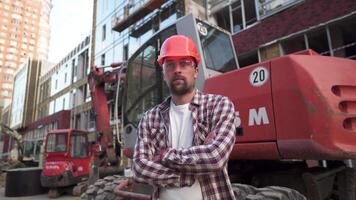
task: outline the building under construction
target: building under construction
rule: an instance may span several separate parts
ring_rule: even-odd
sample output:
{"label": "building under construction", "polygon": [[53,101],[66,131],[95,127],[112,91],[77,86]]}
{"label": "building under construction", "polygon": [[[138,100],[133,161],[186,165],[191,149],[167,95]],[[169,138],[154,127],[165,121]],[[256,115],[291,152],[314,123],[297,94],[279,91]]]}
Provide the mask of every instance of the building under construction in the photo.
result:
{"label": "building under construction", "polygon": [[232,33],[238,55],[240,67],[305,49],[310,48],[321,54],[356,59],[356,36],[355,31],[356,5],[353,0],[332,0],[328,1],[316,0],[197,0],[171,0],[167,1],[159,0],[140,0],[110,1],[96,0],[94,8],[95,12],[94,20],[95,48],[94,55],[95,63],[99,65],[105,65],[115,62],[125,60],[146,40],[157,31],[167,26],[172,22],[184,15],[191,14],[216,25]]}

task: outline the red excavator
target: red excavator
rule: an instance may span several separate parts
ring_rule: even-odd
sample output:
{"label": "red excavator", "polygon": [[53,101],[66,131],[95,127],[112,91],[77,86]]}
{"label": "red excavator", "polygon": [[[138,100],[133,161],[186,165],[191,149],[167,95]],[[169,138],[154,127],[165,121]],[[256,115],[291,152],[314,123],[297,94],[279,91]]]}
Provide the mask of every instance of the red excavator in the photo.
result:
{"label": "red excavator", "polygon": [[[229,97],[235,105],[237,117],[235,122],[238,127],[236,131],[236,142],[229,161],[229,173],[236,195],[244,192],[261,199],[271,194],[278,196],[291,194],[295,189],[310,199],[356,199],[356,174],[353,161],[356,157],[356,83],[356,61],[332,57],[321,56],[311,50],[307,50],[249,66],[240,69],[230,34],[219,28],[197,19],[190,15],[181,18],[170,26],[158,32],[136,51],[126,63],[115,69],[104,73],[103,69],[93,68],[89,79],[99,135],[99,141],[93,164],[92,177],[98,177],[99,168],[108,167],[124,170],[126,176],[130,177],[130,162],[125,166],[117,167],[124,157],[132,157],[132,151],[137,136],[136,129],[142,114],[168,96],[168,89],[163,81],[161,69],[156,62],[161,43],[171,35],[182,34],[192,38],[202,56],[196,87],[208,93],[221,94]],[[99,199],[104,197],[110,199],[121,197],[127,199],[149,199],[150,188],[145,185],[131,184],[129,189],[123,189],[122,183],[128,184],[124,177],[116,175],[103,178],[90,185],[87,191],[82,195],[82,199]],[[121,122],[123,126],[122,132],[114,134],[110,125],[107,102],[115,102],[115,122]],[[105,90],[105,84],[113,89],[109,95]],[[118,157],[117,148],[121,148],[124,156]],[[271,185],[294,189],[288,191]],[[126,76],[123,82],[123,72]]]}
{"label": "red excavator", "polygon": [[62,193],[66,191],[73,193],[75,185],[79,189],[84,184],[76,185],[88,179],[89,169],[89,163],[91,162],[93,155],[89,148],[88,133],[80,130],[64,129],[59,130],[54,130],[47,133],[45,147],[45,162],[41,176],[41,183],[43,187],[48,187],[49,189],[48,195],[52,198],[58,197]]}

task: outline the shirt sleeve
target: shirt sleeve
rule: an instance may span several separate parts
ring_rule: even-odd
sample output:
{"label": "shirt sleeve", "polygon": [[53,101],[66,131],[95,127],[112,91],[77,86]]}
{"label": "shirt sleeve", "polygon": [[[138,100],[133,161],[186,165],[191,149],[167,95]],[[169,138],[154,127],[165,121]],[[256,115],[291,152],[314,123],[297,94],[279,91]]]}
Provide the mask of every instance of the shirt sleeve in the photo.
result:
{"label": "shirt sleeve", "polygon": [[216,135],[216,137],[211,144],[195,146],[183,149],[170,149],[164,156],[162,162],[164,165],[172,169],[175,169],[187,174],[195,174],[195,175],[213,172],[221,170],[226,164],[235,142],[235,132],[236,128],[234,123],[235,117],[235,112],[233,103],[226,97],[223,97],[217,104],[214,109],[214,114],[211,121],[213,124],[213,131]]}
{"label": "shirt sleeve", "polygon": [[134,154],[133,159],[133,166],[132,168],[134,179],[138,182],[165,187],[170,187],[174,186],[179,187],[180,185],[180,173],[175,170],[168,168],[164,166],[159,162],[154,160],[154,154],[155,156],[154,148],[151,141],[149,132],[148,123],[149,118],[146,114],[141,120],[138,127],[138,137],[136,142]]}

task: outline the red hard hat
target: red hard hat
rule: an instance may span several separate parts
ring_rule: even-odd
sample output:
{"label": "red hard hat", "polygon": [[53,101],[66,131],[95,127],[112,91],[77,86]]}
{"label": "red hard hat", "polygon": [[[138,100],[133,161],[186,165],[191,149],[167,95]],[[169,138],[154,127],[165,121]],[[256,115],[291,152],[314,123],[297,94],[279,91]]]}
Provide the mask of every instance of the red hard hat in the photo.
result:
{"label": "red hard hat", "polygon": [[158,57],[157,61],[160,66],[164,65],[163,64],[164,59],[167,57],[190,56],[194,58],[197,64],[201,63],[200,62],[200,56],[194,43],[191,39],[183,35],[175,35],[166,39],[163,43],[161,47],[160,55]]}

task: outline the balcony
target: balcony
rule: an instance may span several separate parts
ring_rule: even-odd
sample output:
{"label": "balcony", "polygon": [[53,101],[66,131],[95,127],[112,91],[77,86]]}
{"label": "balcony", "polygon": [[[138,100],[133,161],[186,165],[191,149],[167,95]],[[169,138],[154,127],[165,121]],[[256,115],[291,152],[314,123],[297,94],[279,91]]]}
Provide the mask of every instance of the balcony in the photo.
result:
{"label": "balcony", "polygon": [[139,37],[151,29],[156,25],[158,29],[159,27],[160,29],[158,21],[163,21],[170,17],[172,13],[176,12],[176,1],[171,1],[162,5],[159,12],[152,13],[152,15],[146,15],[149,16],[144,19],[145,20],[140,20],[140,22],[134,24],[131,29],[130,36],[137,38]]}
{"label": "balcony", "polygon": [[161,5],[165,3],[165,0],[140,0],[136,1],[131,1],[125,6],[114,14],[112,18],[112,28],[114,31],[121,32],[127,28],[134,23],[143,18],[155,9],[160,8]]}

